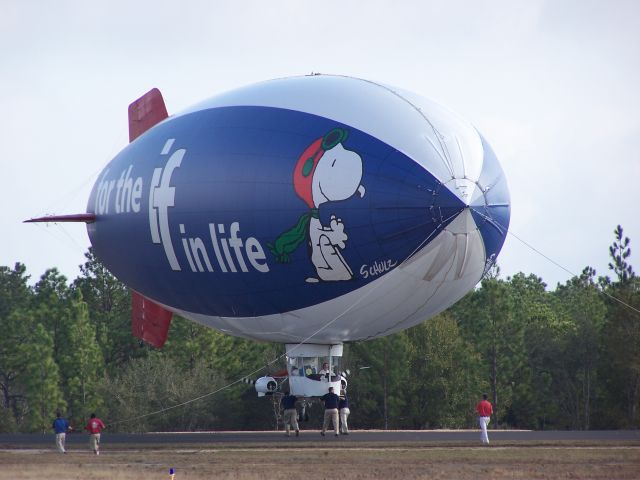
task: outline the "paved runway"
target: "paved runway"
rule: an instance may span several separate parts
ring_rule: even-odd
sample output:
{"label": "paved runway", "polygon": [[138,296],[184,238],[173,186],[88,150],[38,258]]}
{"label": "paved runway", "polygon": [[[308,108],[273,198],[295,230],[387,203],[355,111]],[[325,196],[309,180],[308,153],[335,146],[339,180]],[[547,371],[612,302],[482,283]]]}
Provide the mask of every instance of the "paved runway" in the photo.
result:
{"label": "paved runway", "polygon": [[[355,430],[348,436],[335,437],[331,431],[323,438],[317,430],[302,430],[299,437],[286,437],[282,431],[238,432],[160,433],[128,434],[103,432],[103,442],[110,445],[149,444],[173,445],[230,443],[239,444],[271,443],[275,445],[279,444],[332,442],[365,443],[379,443],[391,446],[396,443],[475,442],[479,441],[479,432],[475,430],[453,430],[390,431],[370,430]],[[511,430],[489,430],[489,437],[494,442],[506,441],[525,442],[562,441],[593,442],[608,441],[628,441],[640,444],[640,430],[576,431],[533,431]],[[31,446],[55,445],[54,434],[0,434],[0,448],[23,448]],[[87,444],[89,435],[82,433],[72,433],[67,435],[67,445]]]}

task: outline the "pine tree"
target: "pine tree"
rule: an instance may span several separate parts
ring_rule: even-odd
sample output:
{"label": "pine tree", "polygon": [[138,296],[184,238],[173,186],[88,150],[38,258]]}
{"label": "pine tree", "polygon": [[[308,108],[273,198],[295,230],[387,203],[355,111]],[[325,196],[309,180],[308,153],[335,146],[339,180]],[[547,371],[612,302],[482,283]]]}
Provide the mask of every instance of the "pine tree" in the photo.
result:
{"label": "pine tree", "polygon": [[495,278],[486,278],[482,281],[481,288],[469,294],[451,309],[466,337],[472,340],[474,347],[482,356],[486,379],[488,379],[490,390],[489,398],[494,406],[494,426],[498,426],[505,418],[513,400],[514,386],[516,380],[521,373],[525,361],[524,346],[524,328],[515,318],[514,298],[509,283]]}
{"label": "pine tree", "polygon": [[31,334],[33,323],[33,319],[29,311],[32,296],[32,292],[27,283],[29,278],[24,265],[17,263],[13,269],[4,266],[0,267],[0,324],[2,328],[0,335],[0,412],[1,423],[0,431],[4,430],[8,431],[17,429],[24,412],[24,395],[19,381],[24,369],[24,361],[17,348],[26,342]]}
{"label": "pine tree", "polygon": [[129,289],[121,282],[115,278],[95,256],[91,248],[85,255],[87,261],[81,268],[82,275],[74,281],[73,288],[82,291],[82,297],[88,306],[91,323],[96,326],[96,338],[101,349],[106,367],[110,372],[115,372],[122,368],[130,359],[145,356],[148,352],[148,348],[141,348],[139,341],[131,334],[131,295]]}
{"label": "pine tree", "polygon": [[32,307],[34,312],[36,322],[42,324],[51,336],[53,341],[54,358],[57,364],[61,361],[59,355],[66,342],[66,333],[64,325],[70,291],[66,277],[60,274],[56,268],[51,268],[44,273],[36,284],[34,290],[35,294]]}
{"label": "pine tree", "polygon": [[604,326],[606,310],[605,304],[593,281],[594,270],[587,266],[581,276],[572,278],[563,286],[559,286],[555,293],[558,299],[558,309],[570,326],[564,333],[561,344],[563,361],[562,368],[557,370],[557,389],[562,395],[560,404],[564,406],[567,414],[572,419],[571,428],[586,429],[591,428],[591,419],[599,383],[597,374],[600,361],[602,330]]}
{"label": "pine tree", "polygon": [[443,313],[407,331],[407,336],[410,343],[410,368],[411,376],[407,379],[406,395],[414,399],[410,404],[408,412],[413,419],[413,428],[463,428],[475,424],[474,406],[478,393],[487,389],[488,382],[482,379],[480,355],[474,351],[471,345],[462,338],[454,318],[449,314]]}
{"label": "pine tree", "polygon": [[101,398],[97,395],[96,388],[104,373],[104,364],[101,351],[95,337],[95,327],[90,323],[86,304],[83,302],[80,292],[75,291],[67,309],[64,328],[66,342],[63,349],[59,355],[59,363],[65,388],[65,394],[69,407],[69,415],[74,421],[79,422],[102,405]]}
{"label": "pine tree", "polygon": [[408,399],[405,395],[405,388],[409,375],[408,369],[409,361],[409,346],[405,331],[388,336],[368,341],[358,342],[349,345],[350,361],[353,370],[349,385],[351,401],[359,407],[354,410],[354,423],[357,423],[359,418],[367,418],[366,426],[378,426],[385,429],[392,428],[398,428],[410,422],[405,413],[405,409]]}
{"label": "pine tree", "polygon": [[636,276],[628,259],[631,253],[629,237],[623,237],[623,227],[619,226],[614,231],[615,239],[609,250],[611,261],[609,267],[617,276],[612,282],[608,277],[600,280],[603,287],[608,296],[608,308],[605,330],[605,355],[608,401],[611,410],[605,414],[611,416],[608,423],[630,428],[640,428],[640,277]]}
{"label": "pine tree", "polygon": [[65,407],[65,402],[59,384],[59,371],[53,357],[53,341],[43,324],[38,324],[27,342],[19,346],[18,350],[25,361],[25,370],[21,382],[24,386],[25,396],[28,406],[28,412],[26,420],[26,426],[29,431],[47,432],[56,411]]}

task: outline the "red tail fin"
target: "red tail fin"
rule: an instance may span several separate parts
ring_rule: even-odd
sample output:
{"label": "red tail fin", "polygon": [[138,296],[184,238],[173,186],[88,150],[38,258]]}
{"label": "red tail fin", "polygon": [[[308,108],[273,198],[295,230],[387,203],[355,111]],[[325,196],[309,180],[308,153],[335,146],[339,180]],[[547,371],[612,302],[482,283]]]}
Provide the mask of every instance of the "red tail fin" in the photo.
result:
{"label": "red tail fin", "polygon": [[[162,347],[166,341],[173,313],[132,290],[132,332],[134,336],[158,348]],[[169,116],[161,93],[157,88],[154,88],[130,104],[128,109],[129,127],[129,138],[130,142],[158,123]]]}
{"label": "red tail fin", "polygon": [[136,292],[132,290],[132,332],[134,336],[148,343],[157,348],[162,347],[166,341],[173,313],[167,310]]}
{"label": "red tail fin", "polygon": [[143,133],[169,116],[161,93],[156,87],[152,89],[141,97],[130,104],[128,108],[129,128],[129,141],[131,142]]}

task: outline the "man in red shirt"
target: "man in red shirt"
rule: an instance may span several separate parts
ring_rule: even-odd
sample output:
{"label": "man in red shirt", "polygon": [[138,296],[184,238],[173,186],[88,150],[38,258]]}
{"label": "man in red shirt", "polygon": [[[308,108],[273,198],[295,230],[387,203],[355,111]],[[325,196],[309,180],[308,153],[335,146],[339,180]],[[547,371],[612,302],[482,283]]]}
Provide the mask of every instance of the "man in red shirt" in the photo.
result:
{"label": "man in red shirt", "polygon": [[85,428],[90,434],[90,448],[94,451],[96,455],[99,455],[100,433],[105,427],[104,423],[98,418],[97,418],[95,413],[92,413],[89,421]]}
{"label": "man in red shirt", "polygon": [[479,423],[481,431],[481,442],[485,444],[489,444],[489,441],[487,431],[487,426],[489,423],[493,410],[491,403],[487,399],[487,394],[483,394],[482,399],[476,406],[476,410],[478,414],[479,418]]}

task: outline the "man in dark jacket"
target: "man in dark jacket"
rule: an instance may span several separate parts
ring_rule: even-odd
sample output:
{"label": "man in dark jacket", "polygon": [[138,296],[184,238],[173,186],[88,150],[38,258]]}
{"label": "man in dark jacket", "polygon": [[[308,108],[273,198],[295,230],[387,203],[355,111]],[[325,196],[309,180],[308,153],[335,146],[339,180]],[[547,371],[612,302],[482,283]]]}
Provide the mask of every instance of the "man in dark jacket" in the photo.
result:
{"label": "man in dark jacket", "polygon": [[321,431],[321,435],[324,436],[331,420],[334,428],[334,431],[336,438],[339,434],[339,420],[338,411],[339,397],[333,391],[333,387],[329,387],[329,392],[321,397],[325,404],[323,426]]}
{"label": "man in dark jacket", "polygon": [[297,418],[298,416],[295,404],[297,400],[297,396],[291,395],[289,391],[285,391],[285,396],[281,400],[281,404],[284,411],[284,422],[286,434],[288,436],[290,436],[290,428],[294,428],[296,436],[299,436],[299,428]]}

